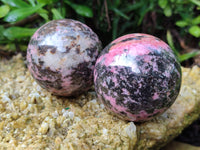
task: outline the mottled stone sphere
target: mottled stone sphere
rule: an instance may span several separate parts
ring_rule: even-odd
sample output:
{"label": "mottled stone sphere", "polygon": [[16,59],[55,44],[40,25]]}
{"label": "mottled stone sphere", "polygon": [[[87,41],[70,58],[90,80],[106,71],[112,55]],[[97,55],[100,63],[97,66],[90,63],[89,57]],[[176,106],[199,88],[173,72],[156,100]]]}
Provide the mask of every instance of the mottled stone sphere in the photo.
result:
{"label": "mottled stone sphere", "polygon": [[173,104],[179,93],[181,82],[181,67],[176,57],[173,52],[167,44],[158,38],[147,34],[134,33],[136,34],[130,34],[120,37],[109,44],[102,52],[97,60],[94,71],[94,78],[95,88],[98,98],[105,106],[109,110],[119,117],[125,120],[139,122],[149,120],[165,111]]}
{"label": "mottled stone sphere", "polygon": [[95,63],[99,52],[101,48],[101,43],[97,35],[87,26],[81,22],[69,19],[59,20],[51,21],[45,24],[36,31],[32,37],[29,43],[27,51],[27,65],[30,72],[33,77],[39,85],[55,95],[64,96],[75,96],[90,89],[93,83],[93,72]]}

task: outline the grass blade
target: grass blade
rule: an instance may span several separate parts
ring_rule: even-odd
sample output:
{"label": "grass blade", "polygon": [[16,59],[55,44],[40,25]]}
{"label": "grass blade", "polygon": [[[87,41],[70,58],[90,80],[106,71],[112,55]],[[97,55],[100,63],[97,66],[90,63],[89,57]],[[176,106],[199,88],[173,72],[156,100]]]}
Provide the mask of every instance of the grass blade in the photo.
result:
{"label": "grass blade", "polygon": [[22,8],[16,9],[12,11],[10,11],[6,17],[5,16],[4,21],[9,22],[15,22],[23,19],[31,15],[36,12],[38,12],[36,11],[44,6],[45,5],[39,4],[38,5],[34,7]]}
{"label": "grass blade", "polygon": [[186,53],[179,56],[179,61],[182,62],[189,59],[198,55],[200,55],[200,51],[191,51],[193,52]]}
{"label": "grass blade", "polygon": [[3,33],[3,35],[9,39],[10,40],[20,39],[20,38],[32,36],[37,29],[38,28],[30,28],[14,27],[9,27],[11,28],[7,28]]}
{"label": "grass blade", "polygon": [[21,0],[0,0],[6,4],[8,4],[8,5],[13,7],[20,8],[28,7],[31,6],[27,3]]}

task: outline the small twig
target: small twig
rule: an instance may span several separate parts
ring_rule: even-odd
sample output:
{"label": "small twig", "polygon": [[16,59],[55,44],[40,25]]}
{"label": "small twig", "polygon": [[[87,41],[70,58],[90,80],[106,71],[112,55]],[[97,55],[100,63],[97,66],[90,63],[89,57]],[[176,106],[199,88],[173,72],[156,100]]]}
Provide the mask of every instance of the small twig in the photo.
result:
{"label": "small twig", "polygon": [[[200,51],[200,49],[193,48],[186,45],[184,39],[181,38],[178,32],[174,29],[172,31],[173,35],[177,38],[179,42],[181,47],[183,48],[184,52],[182,53],[196,52]],[[200,56],[198,56],[200,55],[196,56],[193,58],[194,62],[193,65],[197,65],[200,66]],[[191,66],[191,62],[186,61],[185,64],[185,66]]]}
{"label": "small twig", "polygon": [[[151,14],[151,15],[153,26],[154,27],[156,27],[157,21],[157,16],[155,11],[154,10]],[[156,28],[154,28],[154,29],[155,29]]]}
{"label": "small twig", "polygon": [[107,0],[104,0],[105,9],[106,15],[106,17],[108,25],[107,31],[109,31],[111,29],[111,25],[109,16],[108,11]]}
{"label": "small twig", "polygon": [[[64,4],[63,0],[60,0],[60,2],[61,6],[63,6],[64,6]],[[62,8],[62,7],[61,8],[61,15],[64,16],[64,12]]]}
{"label": "small twig", "polygon": [[29,22],[32,22],[40,17],[39,14],[34,14],[24,19],[13,24],[8,23],[8,24],[3,25],[5,28],[13,26],[21,26]]}
{"label": "small twig", "polygon": [[185,43],[184,39],[181,38],[178,32],[174,29],[172,31],[174,35],[178,40],[179,41],[180,45],[186,52],[190,52],[192,48],[193,50],[193,48],[188,47]]}
{"label": "small twig", "polygon": [[98,0],[97,1],[97,5],[100,5],[100,1]]}

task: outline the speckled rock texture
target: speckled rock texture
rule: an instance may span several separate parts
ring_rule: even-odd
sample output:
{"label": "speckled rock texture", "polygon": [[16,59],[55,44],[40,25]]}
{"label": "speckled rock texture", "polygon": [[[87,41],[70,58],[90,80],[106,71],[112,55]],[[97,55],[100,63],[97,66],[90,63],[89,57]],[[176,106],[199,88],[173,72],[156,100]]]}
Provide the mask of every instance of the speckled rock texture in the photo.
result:
{"label": "speckled rock texture", "polygon": [[90,89],[93,83],[93,71],[94,67],[98,54],[101,49],[101,43],[97,35],[86,25],[78,21],[70,19],[63,19],[61,20],[57,20],[51,21],[47,23],[42,26],[35,32],[30,41],[28,46],[27,53],[27,63],[29,70],[31,74],[35,79],[42,87],[56,95],[65,96],[73,96],[84,92]]}
{"label": "speckled rock texture", "polygon": [[106,48],[104,48],[97,60],[94,71],[94,78],[95,90],[97,93],[98,98],[105,106],[109,110],[122,119],[130,121],[145,121],[161,114],[169,108],[174,102],[179,93],[181,82],[181,66],[170,47],[165,42],[154,36],[146,34],[135,33],[133,34],[128,34],[118,38],[110,43]]}
{"label": "speckled rock texture", "polygon": [[182,85],[180,93],[175,102],[164,114],[149,121],[142,123],[138,123],[123,121],[106,111],[103,104],[98,103],[95,92],[91,90],[86,93],[81,95],[76,98],[66,98],[54,96],[38,85],[27,70],[21,56],[19,55],[8,61],[1,60],[0,63],[0,150],[8,149],[9,150],[28,150],[32,149],[37,150],[49,149],[62,150],[88,150],[90,149],[95,150],[99,149],[110,150],[118,149],[119,150],[158,150],[175,137],[187,126],[200,116],[200,69],[196,66],[190,69],[188,68],[182,68]]}

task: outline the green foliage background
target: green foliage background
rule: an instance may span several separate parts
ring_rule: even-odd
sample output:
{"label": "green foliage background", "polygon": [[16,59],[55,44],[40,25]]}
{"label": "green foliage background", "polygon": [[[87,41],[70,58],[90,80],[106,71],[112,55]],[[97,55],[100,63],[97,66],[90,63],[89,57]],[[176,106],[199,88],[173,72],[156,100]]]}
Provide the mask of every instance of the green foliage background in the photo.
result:
{"label": "green foliage background", "polygon": [[105,46],[114,39],[125,34],[139,32],[151,34],[158,37],[167,42],[175,52],[181,62],[199,54],[198,50],[182,54],[180,42],[179,44],[177,37],[179,37],[184,40],[186,45],[190,45],[195,48],[199,49],[200,45],[200,0],[129,0],[125,1],[119,0],[87,0],[83,1],[79,0],[0,0],[0,50],[17,52],[26,51],[29,39],[38,28],[49,21],[59,19],[69,18],[81,21],[91,27],[98,35],[104,46]]}

